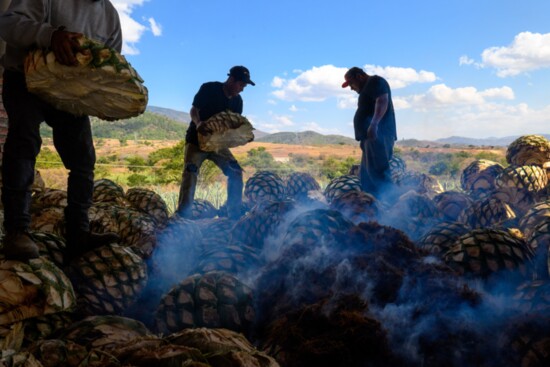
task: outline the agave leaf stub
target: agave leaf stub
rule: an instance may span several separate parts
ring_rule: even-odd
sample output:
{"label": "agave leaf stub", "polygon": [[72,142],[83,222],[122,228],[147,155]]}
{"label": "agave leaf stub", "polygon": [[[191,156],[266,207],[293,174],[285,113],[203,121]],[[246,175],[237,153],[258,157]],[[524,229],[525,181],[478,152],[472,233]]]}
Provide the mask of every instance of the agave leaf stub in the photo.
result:
{"label": "agave leaf stub", "polygon": [[78,65],[74,66],[68,66],[58,63],[52,51],[39,49],[31,51],[25,59],[25,76],[28,90],[59,109],[77,116],[88,115],[95,116],[107,120],[117,120],[137,116],[145,111],[148,100],[148,89],[142,84],[143,80],[123,56],[113,49],[109,48],[98,42],[82,37],[79,41],[83,50],[76,54]]}
{"label": "agave leaf stub", "polygon": [[213,133],[205,134],[199,131],[198,136],[200,149],[204,151],[218,151],[222,149],[231,148],[243,145],[254,140],[253,127],[249,120],[245,117],[239,114],[229,111],[223,111],[213,116],[203,123],[207,129]]}

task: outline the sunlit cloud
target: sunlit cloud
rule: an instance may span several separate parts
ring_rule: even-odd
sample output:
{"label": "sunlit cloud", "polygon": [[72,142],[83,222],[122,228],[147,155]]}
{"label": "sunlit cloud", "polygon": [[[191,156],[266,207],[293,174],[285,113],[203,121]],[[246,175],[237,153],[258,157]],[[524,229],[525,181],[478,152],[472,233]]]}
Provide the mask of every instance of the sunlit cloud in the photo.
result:
{"label": "sunlit cloud", "polygon": [[295,125],[291,118],[292,117],[280,115],[273,115],[273,117],[274,121],[278,123],[279,126],[285,126],[283,127],[293,126]]}
{"label": "sunlit cloud", "polygon": [[486,49],[481,53],[483,66],[495,68],[499,77],[507,77],[545,68],[550,68],[550,33],[545,34],[526,32],[522,32],[515,36],[514,40],[509,46],[501,47],[493,47]]}
{"label": "sunlit cloud", "polygon": [[341,84],[347,68],[339,68],[332,65],[325,65],[318,67],[314,67],[309,70],[304,71],[300,71],[298,76],[293,79],[286,79],[278,77],[273,78],[271,85],[275,88],[279,88],[272,94],[279,99],[289,101],[321,102],[336,95],[342,94]]}
{"label": "sunlit cloud", "polygon": [[[348,89],[341,88],[347,68],[339,67],[332,65],[324,65],[303,71],[297,71],[297,76],[293,78],[284,78],[276,76],[272,79],[271,86],[277,89],[272,94],[279,99],[289,101],[316,102],[323,102],[330,98],[336,98],[338,107],[343,108],[351,103],[351,99],[356,99],[356,94]],[[365,65],[364,68],[369,75],[379,75],[387,79],[392,89],[399,89],[415,83],[428,83],[436,81],[437,77],[434,73],[421,70],[417,71],[411,68],[389,67],[384,67],[372,65]]]}
{"label": "sunlit cloud", "polygon": [[412,106],[417,109],[432,108],[438,108],[457,105],[480,105],[485,103],[490,99],[495,99],[512,100],[515,98],[513,90],[509,87],[505,86],[500,88],[495,88],[479,91],[474,87],[469,87],[453,88],[449,87],[444,84],[433,85],[425,94],[414,95],[410,97],[403,97],[401,108],[406,106],[405,101],[408,106]]}
{"label": "sunlit cloud", "polygon": [[385,67],[366,64],[364,68],[368,75],[378,75],[384,77],[390,85],[392,90],[403,88],[416,83],[429,83],[434,82],[438,79],[435,73],[422,70],[421,71],[417,71],[412,68],[395,67],[389,66]]}
{"label": "sunlit cloud", "polygon": [[154,36],[158,36],[157,37],[162,35],[162,26],[157,23],[154,18],[150,18],[148,19],[150,26],[150,28]]}
{"label": "sunlit cloud", "polygon": [[146,31],[151,31],[156,36],[160,36],[162,33],[162,26],[155,21],[154,18],[149,18],[145,21],[149,24],[145,25],[139,22],[132,17],[132,14],[135,8],[141,6],[146,2],[152,0],[112,0],[113,5],[117,9],[120,18],[123,36],[123,41],[122,54],[133,55],[140,54],[137,45]]}

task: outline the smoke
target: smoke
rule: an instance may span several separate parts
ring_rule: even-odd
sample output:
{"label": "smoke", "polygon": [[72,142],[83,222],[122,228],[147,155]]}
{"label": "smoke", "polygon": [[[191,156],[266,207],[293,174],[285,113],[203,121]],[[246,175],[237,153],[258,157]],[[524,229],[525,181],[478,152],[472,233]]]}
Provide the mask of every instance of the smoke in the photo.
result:
{"label": "smoke", "polygon": [[[398,191],[386,193],[375,217],[367,216],[371,222],[358,222],[358,211],[337,210],[317,201],[300,200],[296,202],[283,201],[262,203],[237,222],[231,223],[218,218],[209,222],[176,220],[158,236],[158,244],[151,261],[149,301],[156,307],[162,295],[171,287],[195,271],[200,272],[208,249],[224,251],[240,248],[238,265],[226,268],[240,281],[253,289],[256,317],[253,341],[258,345],[281,351],[279,357],[289,366],[447,366],[516,366],[521,357],[513,342],[524,335],[526,322],[520,315],[531,315],[527,322],[538,332],[529,335],[533,338],[550,337],[543,327],[550,317],[546,287],[523,283],[526,276],[514,267],[482,277],[460,272],[448,265],[440,254],[427,253],[415,242],[442,219],[431,197],[435,192],[404,192],[401,186]],[[361,348],[367,335],[377,338],[376,350]],[[360,331],[351,332],[351,325],[361,325]],[[317,346],[327,343],[325,350]],[[355,223],[347,216],[355,216]]]}

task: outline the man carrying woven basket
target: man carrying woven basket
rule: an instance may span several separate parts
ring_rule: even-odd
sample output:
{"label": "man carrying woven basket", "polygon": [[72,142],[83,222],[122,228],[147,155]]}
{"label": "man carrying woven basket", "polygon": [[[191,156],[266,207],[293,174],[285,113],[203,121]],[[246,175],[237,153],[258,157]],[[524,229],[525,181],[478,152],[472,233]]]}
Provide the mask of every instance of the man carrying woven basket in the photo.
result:
{"label": "man carrying woven basket", "polygon": [[249,70],[243,66],[235,66],[230,69],[227,80],[223,82],[209,82],[202,84],[194,98],[190,114],[192,119],[186,134],[184,166],[179,196],[178,215],[189,219],[192,215],[192,208],[199,171],[202,164],[206,159],[213,161],[222,171],[228,179],[227,190],[227,207],[228,217],[235,219],[239,218],[241,213],[243,181],[242,168],[228,148],[224,148],[217,151],[204,151],[200,149],[198,134],[208,134],[212,133],[205,122],[218,113],[228,110],[242,115],[243,107],[243,101],[240,94],[248,84],[255,85],[251,80]]}
{"label": "man carrying woven basket", "polygon": [[71,66],[77,65],[76,54],[80,48],[77,39],[85,35],[119,51],[122,45],[122,36],[119,17],[113,5],[107,0],[12,0],[8,10],[0,15],[0,36],[7,44],[3,62],[5,70],[3,78],[3,100],[8,117],[8,133],[4,148],[2,167],[3,184],[2,191],[2,200],[4,207],[4,225],[6,233],[3,243],[3,253],[7,258],[24,261],[40,256],[37,247],[28,234],[30,222],[31,186],[33,181],[36,158],[41,148],[40,125],[44,120],[52,128],[54,144],[65,166],[69,171],[67,191],[67,205],[65,209],[67,249],[66,260],[76,257],[90,249],[116,241],[118,237],[113,233],[101,234],[90,233],[88,211],[92,203],[94,176],[95,154],[89,117],[72,115],[55,108],[27,90],[23,66],[25,57],[34,48],[51,49],[60,64]]}

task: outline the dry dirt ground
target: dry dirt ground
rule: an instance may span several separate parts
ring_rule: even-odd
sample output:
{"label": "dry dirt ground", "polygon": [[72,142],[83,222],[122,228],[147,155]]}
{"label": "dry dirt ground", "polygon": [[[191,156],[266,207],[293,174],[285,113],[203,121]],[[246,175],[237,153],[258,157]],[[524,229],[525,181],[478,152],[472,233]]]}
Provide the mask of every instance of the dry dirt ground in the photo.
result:
{"label": "dry dirt ground", "polygon": [[[333,156],[340,158],[351,157],[360,159],[361,151],[358,145],[331,145],[309,146],[282,144],[259,142],[252,142],[245,145],[231,149],[235,156],[244,156],[249,150],[263,147],[277,160],[283,160],[288,159],[289,155],[305,155],[316,158],[320,156],[328,157]],[[118,139],[96,139],[95,141],[97,156],[102,157],[116,155],[120,158],[137,155],[145,158],[151,153],[157,150],[174,146],[179,142],[175,140],[153,140],[149,141],[137,140],[129,140],[122,144]],[[413,148],[403,147],[404,151],[410,149],[417,149],[420,153],[429,152],[439,152],[454,153],[465,150],[472,154],[476,154],[480,152],[491,152],[497,154],[502,154],[502,149],[474,148],[451,148],[429,147],[417,147]],[[47,147],[54,150],[51,139],[44,139],[43,147]]]}
{"label": "dry dirt ground", "polygon": [[[246,156],[248,151],[262,147],[278,161],[284,162],[289,160],[290,155],[302,155],[317,159],[325,159],[329,157],[344,158],[350,157],[360,160],[361,151],[358,145],[331,145],[309,146],[256,142],[252,142],[245,145],[231,149],[233,153],[239,160]],[[116,155],[119,161],[129,156],[139,156],[146,158],[151,153],[159,149],[172,147],[177,144],[178,140],[156,140],[152,141],[134,140],[128,140],[123,143],[117,139],[95,139],[97,158]],[[418,147],[399,147],[403,151],[416,150],[421,153],[430,152],[455,153],[465,150],[474,155],[480,152],[491,152],[501,156],[505,151],[501,148],[494,149],[470,147],[466,148]],[[66,169],[61,168],[49,169],[43,173],[44,178],[49,187],[62,188],[66,185]],[[55,151],[51,139],[45,139],[42,146]],[[124,167],[113,167],[109,168],[110,172],[125,171]]]}
{"label": "dry dirt ground", "polygon": [[[249,150],[261,147],[264,147],[275,159],[280,160],[288,159],[289,154],[301,154],[314,157],[325,156],[347,157],[350,156],[360,158],[360,150],[359,146],[341,145],[307,146],[280,144],[257,142],[252,142],[245,145],[231,149],[236,156],[244,156]],[[145,158],[151,153],[157,150],[174,146],[179,141],[171,140],[157,140],[151,141],[135,140],[129,140],[123,143],[116,139],[96,139],[95,142],[97,157],[103,157],[116,155],[120,158],[131,156],[140,156]],[[43,147],[55,150],[50,139],[44,139]]]}

